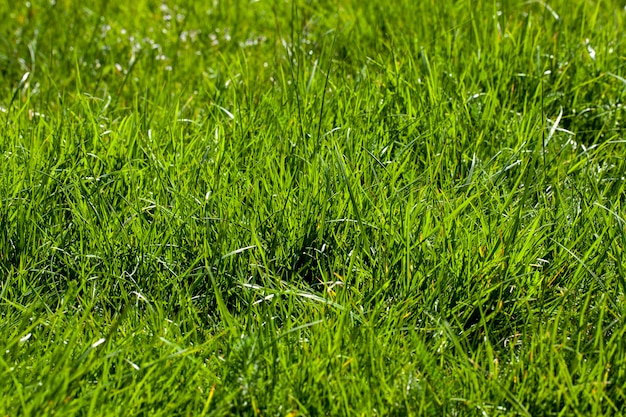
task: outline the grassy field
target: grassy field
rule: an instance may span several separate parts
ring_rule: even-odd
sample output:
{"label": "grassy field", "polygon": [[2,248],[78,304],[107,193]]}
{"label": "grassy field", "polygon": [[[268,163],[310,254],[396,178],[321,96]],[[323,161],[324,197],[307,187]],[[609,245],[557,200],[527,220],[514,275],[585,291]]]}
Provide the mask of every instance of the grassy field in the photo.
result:
{"label": "grassy field", "polygon": [[490,0],[358,1],[33,0],[0,3],[0,416],[409,415],[620,415],[626,412],[626,186],[626,143],[623,132],[626,85],[626,10],[619,0]]}

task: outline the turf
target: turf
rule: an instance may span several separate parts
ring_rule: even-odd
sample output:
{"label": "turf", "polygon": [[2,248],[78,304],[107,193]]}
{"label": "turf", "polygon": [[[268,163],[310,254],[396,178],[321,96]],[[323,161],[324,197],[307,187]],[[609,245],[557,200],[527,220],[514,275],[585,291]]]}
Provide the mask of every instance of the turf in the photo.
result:
{"label": "turf", "polygon": [[618,415],[626,412],[626,268],[624,97],[626,93],[626,11],[618,0],[490,1],[271,1],[33,0],[0,3],[0,415],[118,416],[165,415]]}

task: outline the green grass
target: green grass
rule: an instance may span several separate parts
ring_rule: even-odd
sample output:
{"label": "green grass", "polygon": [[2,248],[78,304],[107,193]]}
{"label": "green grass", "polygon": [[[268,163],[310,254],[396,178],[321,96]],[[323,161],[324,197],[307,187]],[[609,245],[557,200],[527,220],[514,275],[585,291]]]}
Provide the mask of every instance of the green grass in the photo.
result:
{"label": "green grass", "polygon": [[626,11],[618,0],[488,1],[214,1],[33,1],[0,6],[0,416],[206,415],[620,415],[626,411],[626,261],[624,100],[626,93]]}

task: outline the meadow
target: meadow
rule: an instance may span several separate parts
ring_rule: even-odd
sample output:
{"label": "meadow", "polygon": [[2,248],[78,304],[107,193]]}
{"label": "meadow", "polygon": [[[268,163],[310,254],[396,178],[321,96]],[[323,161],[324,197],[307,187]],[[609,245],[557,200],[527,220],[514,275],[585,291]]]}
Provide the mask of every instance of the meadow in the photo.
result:
{"label": "meadow", "polygon": [[212,0],[34,0],[0,3],[0,416],[204,416],[245,415],[482,416],[621,415],[626,412],[626,261],[624,100],[626,93],[626,10],[619,0],[394,0],[375,2],[352,0]]}

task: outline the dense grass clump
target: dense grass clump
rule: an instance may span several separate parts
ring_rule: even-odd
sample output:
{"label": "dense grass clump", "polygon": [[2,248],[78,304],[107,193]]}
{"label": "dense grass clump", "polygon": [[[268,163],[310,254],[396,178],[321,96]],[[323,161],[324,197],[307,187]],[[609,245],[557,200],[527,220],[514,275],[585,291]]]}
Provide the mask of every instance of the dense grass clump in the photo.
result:
{"label": "dense grass clump", "polygon": [[617,0],[489,1],[203,1],[35,0],[0,7],[0,415],[617,415],[626,412],[626,261],[624,99],[626,92],[626,11]]}

